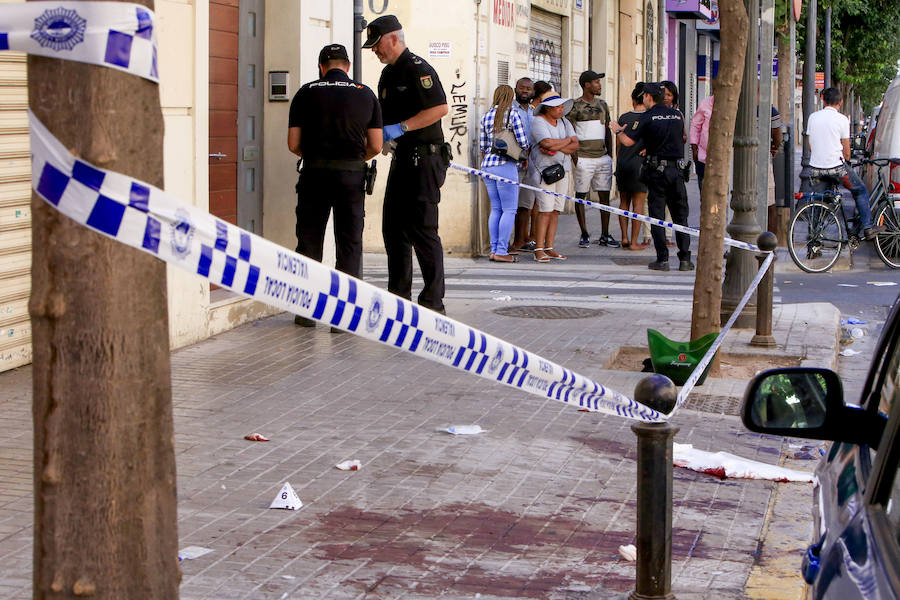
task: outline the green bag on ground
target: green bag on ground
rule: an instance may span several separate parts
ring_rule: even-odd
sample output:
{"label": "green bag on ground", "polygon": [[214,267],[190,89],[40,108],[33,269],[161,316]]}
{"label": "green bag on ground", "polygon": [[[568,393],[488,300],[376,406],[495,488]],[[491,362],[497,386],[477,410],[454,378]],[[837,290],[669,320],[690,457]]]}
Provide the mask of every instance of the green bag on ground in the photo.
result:
{"label": "green bag on ground", "polygon": [[[678,342],[667,338],[656,330],[648,329],[647,333],[649,349],[654,372],[668,377],[678,386],[683,385],[713,343],[718,335],[715,331],[690,342]],[[696,385],[702,385],[706,378],[709,370],[709,365],[706,366]]]}

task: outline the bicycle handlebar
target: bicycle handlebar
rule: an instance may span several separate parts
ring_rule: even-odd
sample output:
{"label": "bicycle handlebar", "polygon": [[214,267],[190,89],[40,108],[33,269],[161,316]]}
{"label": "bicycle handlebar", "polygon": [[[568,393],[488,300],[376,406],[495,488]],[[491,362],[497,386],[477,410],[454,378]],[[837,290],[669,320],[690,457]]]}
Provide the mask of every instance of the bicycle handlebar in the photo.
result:
{"label": "bicycle handlebar", "polygon": [[855,163],[851,163],[851,167],[855,167],[866,164],[871,164],[877,167],[884,167],[890,164],[900,165],[900,158],[880,158],[878,159],[861,159]]}

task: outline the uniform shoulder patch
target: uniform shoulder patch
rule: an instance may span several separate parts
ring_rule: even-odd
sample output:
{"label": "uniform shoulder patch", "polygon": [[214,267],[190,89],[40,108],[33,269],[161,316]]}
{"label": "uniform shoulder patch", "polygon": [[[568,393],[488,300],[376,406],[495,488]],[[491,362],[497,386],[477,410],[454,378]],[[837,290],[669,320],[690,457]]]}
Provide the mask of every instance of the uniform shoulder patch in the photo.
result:
{"label": "uniform shoulder patch", "polygon": [[637,129],[639,124],[639,123],[640,122],[636,121],[632,124],[632,129]]}
{"label": "uniform shoulder patch", "polygon": [[433,87],[433,80],[431,75],[420,76],[420,82],[421,86],[425,89],[429,89]]}

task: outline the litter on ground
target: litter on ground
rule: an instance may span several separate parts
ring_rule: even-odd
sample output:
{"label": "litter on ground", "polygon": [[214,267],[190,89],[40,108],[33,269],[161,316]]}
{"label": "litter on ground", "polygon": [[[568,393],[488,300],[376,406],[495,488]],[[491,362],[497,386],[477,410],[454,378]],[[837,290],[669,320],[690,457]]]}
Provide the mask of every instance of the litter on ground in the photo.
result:
{"label": "litter on ground", "polygon": [[814,482],[814,473],[793,470],[747,459],[725,452],[710,452],[694,449],[691,444],[673,444],[674,465],[680,467],[716,476],[722,479],[729,478],[763,479],[781,482]]}

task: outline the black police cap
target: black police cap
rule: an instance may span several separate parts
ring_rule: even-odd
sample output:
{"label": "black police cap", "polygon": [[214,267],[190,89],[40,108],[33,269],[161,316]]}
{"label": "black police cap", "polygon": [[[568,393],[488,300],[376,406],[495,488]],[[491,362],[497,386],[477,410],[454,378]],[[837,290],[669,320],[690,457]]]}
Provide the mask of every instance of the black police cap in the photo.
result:
{"label": "black police cap", "polygon": [[371,48],[378,44],[383,35],[395,31],[401,30],[402,26],[396,16],[392,15],[384,15],[374,20],[366,28],[367,38],[362,47],[365,48]]}
{"label": "black police cap", "polygon": [[319,54],[318,63],[323,64],[333,60],[340,60],[349,61],[349,57],[345,46],[338,44],[331,44],[322,48]]}

